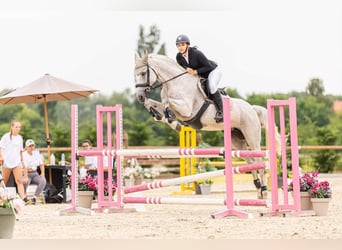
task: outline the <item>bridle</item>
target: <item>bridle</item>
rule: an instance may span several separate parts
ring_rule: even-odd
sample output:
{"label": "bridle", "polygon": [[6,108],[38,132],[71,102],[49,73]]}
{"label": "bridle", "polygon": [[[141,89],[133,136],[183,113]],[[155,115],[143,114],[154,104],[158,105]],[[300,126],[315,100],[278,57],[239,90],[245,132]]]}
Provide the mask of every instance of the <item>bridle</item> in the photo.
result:
{"label": "bridle", "polygon": [[151,84],[150,81],[150,68],[156,76],[156,80],[157,79],[159,78],[158,74],[154,68],[153,68],[147,63],[148,64],[138,67],[138,68],[146,66],[147,68],[147,73],[146,71],[147,76],[146,79],[146,83],[139,83],[135,84],[136,89],[137,88],[142,87],[146,88],[145,92],[146,91],[148,92],[152,90],[160,87],[164,84],[177,78],[187,73],[187,71],[185,71],[165,81],[161,82],[155,86],[153,86],[154,83]]}

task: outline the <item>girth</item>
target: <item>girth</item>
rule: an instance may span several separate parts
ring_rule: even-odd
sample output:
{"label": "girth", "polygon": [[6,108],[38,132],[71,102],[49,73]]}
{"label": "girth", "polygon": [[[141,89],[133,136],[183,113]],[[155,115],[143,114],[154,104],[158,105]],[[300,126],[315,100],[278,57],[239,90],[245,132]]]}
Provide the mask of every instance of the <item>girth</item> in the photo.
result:
{"label": "girth", "polygon": [[203,104],[199,110],[193,118],[189,120],[183,122],[187,125],[188,125],[193,128],[196,129],[200,130],[203,126],[200,120],[201,117],[208,107],[210,105],[211,101],[207,99],[206,98]]}

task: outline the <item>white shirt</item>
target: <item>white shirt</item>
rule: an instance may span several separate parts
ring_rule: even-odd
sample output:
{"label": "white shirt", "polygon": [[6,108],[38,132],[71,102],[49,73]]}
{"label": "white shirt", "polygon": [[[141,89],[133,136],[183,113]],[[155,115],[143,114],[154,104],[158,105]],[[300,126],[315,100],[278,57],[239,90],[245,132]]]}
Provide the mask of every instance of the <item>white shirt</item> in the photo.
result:
{"label": "white shirt", "polygon": [[[86,156],[85,159],[85,165],[90,167],[88,168],[90,169],[97,169],[97,156]],[[109,157],[107,156],[103,156],[103,167],[109,167]]]}
{"label": "white shirt", "polygon": [[[110,156],[104,156],[103,159],[103,166],[105,167],[109,167],[113,168],[114,157]],[[111,166],[109,162],[109,161],[111,157]]]}
{"label": "white shirt", "polygon": [[11,139],[10,136],[10,132],[7,132],[7,133],[3,135],[0,141],[0,148],[2,148],[3,156],[4,161],[3,166],[7,168],[14,168],[20,166],[21,166],[21,152],[23,149],[23,140],[21,135],[16,135],[15,137],[13,134]]}
{"label": "white shirt", "polygon": [[42,158],[38,150],[34,150],[33,152],[32,150],[32,155],[30,154],[26,151],[23,153],[23,158],[25,165],[27,169],[37,170],[37,166],[38,168],[43,162]]}
{"label": "white shirt", "polygon": [[85,159],[85,165],[88,166],[89,164],[89,169],[96,169],[97,167],[97,156],[86,156]]}

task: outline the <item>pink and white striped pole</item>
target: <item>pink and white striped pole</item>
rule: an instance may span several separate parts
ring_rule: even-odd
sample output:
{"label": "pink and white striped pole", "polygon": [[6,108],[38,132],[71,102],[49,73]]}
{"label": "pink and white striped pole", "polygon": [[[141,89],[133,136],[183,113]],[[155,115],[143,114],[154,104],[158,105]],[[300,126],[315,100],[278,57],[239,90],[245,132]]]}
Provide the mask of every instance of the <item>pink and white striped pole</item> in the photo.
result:
{"label": "pink and white striped pole", "polygon": [[[124,199],[123,200],[125,204],[131,203],[136,204],[189,204],[220,205],[226,205],[226,200],[223,198],[199,198],[193,199],[195,198],[163,197],[124,197]],[[264,206],[268,207],[269,206],[269,202],[265,200],[251,199],[234,199],[234,205],[239,206]]]}
{"label": "pink and white striped pole", "polygon": [[[198,180],[208,179],[217,177],[222,176],[224,175],[226,171],[224,170],[218,170],[214,171],[208,172],[203,173],[170,179],[157,181],[152,182],[134,186],[124,188],[124,194],[138,192],[147,190],[159,188],[176,185],[183,183],[189,183]],[[232,173],[241,173],[259,169],[264,169],[266,165],[264,162],[260,162],[262,163],[246,164],[248,165],[238,166],[231,169]]]}
{"label": "pink and white striped pole", "polygon": [[[189,157],[190,158],[194,156],[203,158],[216,157],[222,157],[225,151],[223,147],[219,148],[184,148],[150,149],[122,149],[114,150],[116,149],[108,150],[79,150],[78,152],[80,156],[121,156],[125,158],[156,158],[161,159],[178,158],[180,157],[185,158]],[[231,157],[268,157],[268,151],[258,151],[242,150],[240,151],[231,151]]]}

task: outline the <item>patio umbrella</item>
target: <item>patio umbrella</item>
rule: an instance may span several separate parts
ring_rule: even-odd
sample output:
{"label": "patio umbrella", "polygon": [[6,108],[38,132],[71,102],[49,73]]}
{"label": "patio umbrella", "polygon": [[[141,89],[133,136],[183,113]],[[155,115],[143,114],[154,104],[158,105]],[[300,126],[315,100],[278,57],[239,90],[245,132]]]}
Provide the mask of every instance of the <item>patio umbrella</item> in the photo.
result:
{"label": "patio umbrella", "polygon": [[81,85],[77,84],[52,76],[49,74],[45,74],[44,76],[7,94],[0,97],[0,104],[14,104],[25,103],[29,104],[34,103],[44,103],[44,114],[46,133],[46,139],[48,151],[48,159],[50,163],[50,145],[51,141],[49,136],[48,117],[47,106],[47,102],[52,101],[68,101],[74,99],[86,97],[99,90],[97,90]]}

